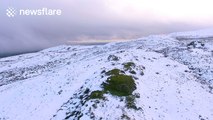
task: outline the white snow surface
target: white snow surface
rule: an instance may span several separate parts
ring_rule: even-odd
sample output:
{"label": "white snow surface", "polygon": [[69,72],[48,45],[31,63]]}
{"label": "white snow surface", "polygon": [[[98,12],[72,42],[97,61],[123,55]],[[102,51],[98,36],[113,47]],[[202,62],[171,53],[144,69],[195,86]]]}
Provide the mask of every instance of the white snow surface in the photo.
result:
{"label": "white snow surface", "polygon": [[[19,55],[20,56],[9,57],[0,59],[0,120],[60,120],[64,119],[75,120],[79,119],[84,120],[118,120],[122,119],[133,120],[213,120],[213,29],[207,29],[198,31],[174,33],[166,35],[154,35],[127,42],[110,43],[105,45],[77,46],[69,46],[65,45],[51,48],[35,53]],[[137,87],[133,94],[138,96],[135,100],[136,109],[126,107],[125,96],[116,96],[109,93],[104,94],[104,99],[87,99],[91,92],[103,89],[102,83],[107,81],[107,77],[102,71],[108,71],[116,68],[123,70],[123,63],[132,62],[137,66],[134,69],[136,73],[134,75],[126,70],[125,74],[133,76]],[[119,60],[117,61],[110,59],[109,56],[116,56]],[[139,74],[142,70],[144,75]]]}

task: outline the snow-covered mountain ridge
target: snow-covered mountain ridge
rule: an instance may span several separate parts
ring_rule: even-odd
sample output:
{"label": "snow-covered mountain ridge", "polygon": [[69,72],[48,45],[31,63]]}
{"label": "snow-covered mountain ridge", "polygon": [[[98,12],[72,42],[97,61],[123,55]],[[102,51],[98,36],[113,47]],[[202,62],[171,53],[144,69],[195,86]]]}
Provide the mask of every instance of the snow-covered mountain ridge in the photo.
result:
{"label": "snow-covered mountain ridge", "polygon": [[110,43],[105,45],[79,46],[67,46],[65,45],[47,49],[39,52],[0,59],[0,120],[45,120],[49,119],[54,120],[70,119],[95,120],[115,120],[113,119],[135,120],[213,120],[213,114],[213,29],[207,29],[198,31],[174,33],[166,35],[154,35],[127,42]]}

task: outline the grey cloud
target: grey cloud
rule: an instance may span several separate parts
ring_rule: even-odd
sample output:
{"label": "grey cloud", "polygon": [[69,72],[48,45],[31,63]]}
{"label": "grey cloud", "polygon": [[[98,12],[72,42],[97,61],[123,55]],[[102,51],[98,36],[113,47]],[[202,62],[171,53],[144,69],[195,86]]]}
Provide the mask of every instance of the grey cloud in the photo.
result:
{"label": "grey cloud", "polygon": [[[62,44],[68,44],[68,41],[76,40],[89,39],[87,40],[94,39],[98,40],[105,39],[103,40],[116,38],[121,39],[128,39],[140,37],[151,34],[155,34],[172,32],[176,31],[191,30],[201,28],[206,26],[203,25],[192,25],[187,23],[179,22],[173,22],[169,21],[166,23],[156,20],[147,21],[148,17],[153,18],[149,16],[144,16],[145,20],[140,16],[137,21],[131,20],[127,20],[115,15],[115,14],[108,10],[107,6],[103,0],[52,0],[46,1],[42,0],[32,1],[23,0],[15,1],[9,0],[7,1],[0,1],[0,19],[1,17],[0,26],[0,54],[29,51],[42,49],[45,48]],[[17,16],[14,18],[8,18],[5,14],[5,10],[9,5],[17,9],[25,9],[29,8],[36,9],[44,7],[57,9],[62,9],[62,16]]]}

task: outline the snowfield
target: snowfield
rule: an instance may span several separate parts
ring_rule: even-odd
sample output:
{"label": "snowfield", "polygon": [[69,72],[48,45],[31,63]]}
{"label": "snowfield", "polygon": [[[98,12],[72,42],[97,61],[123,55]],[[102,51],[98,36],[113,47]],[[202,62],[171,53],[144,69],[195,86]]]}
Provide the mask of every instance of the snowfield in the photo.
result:
{"label": "snowfield", "polygon": [[[39,52],[0,59],[0,120],[61,120],[65,119],[74,120],[118,120],[122,119],[127,120],[213,120],[213,29],[207,29],[198,31],[174,33],[166,35],[154,35],[127,42],[110,43],[105,45],[77,46],[67,46],[65,45],[47,49]],[[115,69],[120,70],[119,75],[128,76],[132,78],[136,87],[130,95],[117,95],[105,90],[104,85],[116,75],[112,74],[109,75],[110,71]],[[100,92],[92,98],[93,92]]]}

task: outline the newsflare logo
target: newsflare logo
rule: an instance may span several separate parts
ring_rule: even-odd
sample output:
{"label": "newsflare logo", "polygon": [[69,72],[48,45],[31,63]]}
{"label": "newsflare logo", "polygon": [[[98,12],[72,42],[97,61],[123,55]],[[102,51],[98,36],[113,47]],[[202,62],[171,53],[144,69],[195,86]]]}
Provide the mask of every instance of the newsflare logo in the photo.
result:
{"label": "newsflare logo", "polygon": [[55,15],[60,16],[62,14],[62,10],[60,9],[50,9],[46,8],[34,9],[20,9],[18,10],[12,7],[8,7],[6,10],[6,15],[11,18],[12,17],[14,17],[18,15],[21,16],[57,16]]}
{"label": "newsflare logo", "polygon": [[14,17],[16,14],[16,10],[12,7],[8,7],[6,10],[6,15],[9,17]]}

